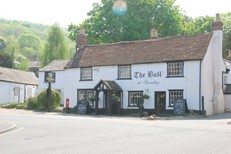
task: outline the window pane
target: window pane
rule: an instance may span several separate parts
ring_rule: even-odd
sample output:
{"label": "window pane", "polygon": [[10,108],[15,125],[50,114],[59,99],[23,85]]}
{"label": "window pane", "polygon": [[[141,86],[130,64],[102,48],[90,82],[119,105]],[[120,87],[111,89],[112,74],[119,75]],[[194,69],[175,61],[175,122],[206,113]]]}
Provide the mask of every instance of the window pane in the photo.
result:
{"label": "window pane", "polygon": [[84,101],[88,101],[89,104],[90,107],[94,107],[94,102],[91,102],[87,100],[89,99],[88,98],[92,97],[90,96],[95,96],[95,94],[94,90],[88,90],[82,89],[84,90],[78,90],[78,101]]}
{"label": "window pane", "polygon": [[169,68],[167,68],[168,72],[168,76],[183,76],[183,62],[174,62],[172,63],[168,63],[167,67]]}
{"label": "window pane", "polygon": [[78,93],[78,101],[85,101],[85,90],[79,90]]}
{"label": "window pane", "polygon": [[118,73],[118,78],[131,78],[131,66],[127,66],[129,65],[125,66],[120,66],[118,67],[118,71],[119,75]]}
{"label": "window pane", "polygon": [[129,92],[129,102],[128,106],[131,107],[137,107],[139,102],[140,101],[141,101],[142,96],[143,92]]}
{"label": "window pane", "polygon": [[92,78],[92,68],[81,68],[81,80],[91,80]]}
{"label": "window pane", "polygon": [[183,99],[183,90],[175,90],[173,91],[169,91],[170,103],[169,101],[170,105],[169,103],[170,106],[174,106],[174,101],[178,99]]}

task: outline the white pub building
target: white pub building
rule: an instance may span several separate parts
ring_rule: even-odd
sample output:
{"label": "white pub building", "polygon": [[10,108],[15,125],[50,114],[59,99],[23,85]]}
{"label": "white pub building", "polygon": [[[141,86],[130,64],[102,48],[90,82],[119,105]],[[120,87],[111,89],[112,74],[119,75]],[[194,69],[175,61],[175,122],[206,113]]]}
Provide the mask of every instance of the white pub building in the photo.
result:
{"label": "white pub building", "polygon": [[138,112],[139,101],[146,95],[143,105],[145,110],[150,114],[158,114],[173,113],[174,103],[175,99],[184,99],[188,109],[200,113],[206,113],[206,115],[213,115],[225,112],[225,105],[228,101],[224,99],[223,88],[223,76],[228,73],[222,56],[222,43],[223,33],[222,29],[223,25],[219,18],[218,14],[216,20],[213,24],[213,32],[203,34],[188,36],[179,36],[162,38],[158,38],[154,36],[149,40],[145,40],[121,42],[103,45],[87,45],[87,37],[82,29],[77,37],[77,49],[73,59],[68,62],[63,72],[63,83],[61,89],[63,89],[63,98],[70,101],[70,108],[74,108],[79,102],[89,102],[90,113],[105,114],[113,115],[118,114],[130,114]]}

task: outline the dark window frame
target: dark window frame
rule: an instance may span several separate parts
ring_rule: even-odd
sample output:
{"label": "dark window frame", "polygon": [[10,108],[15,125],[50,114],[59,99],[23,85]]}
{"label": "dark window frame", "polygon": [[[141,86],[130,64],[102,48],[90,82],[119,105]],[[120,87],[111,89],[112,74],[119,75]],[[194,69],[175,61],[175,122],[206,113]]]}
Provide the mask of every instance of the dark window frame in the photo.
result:
{"label": "dark window frame", "polygon": [[[132,70],[131,65],[118,65],[118,67],[117,71],[118,69],[117,76],[118,74],[117,79],[120,80],[127,80],[131,79]],[[129,66],[130,70],[129,74],[130,72],[130,77],[121,77],[120,74],[120,68],[122,67],[126,67],[124,66]]]}
{"label": "dark window frame", "polygon": [[174,107],[174,104],[170,101],[175,101],[171,99],[171,92],[182,92],[182,98],[177,98],[180,99],[184,99],[184,90],[182,89],[173,89],[169,90],[169,107]]}
{"label": "dark window frame", "polygon": [[[173,61],[171,62],[167,62],[167,77],[169,78],[180,77],[184,77],[184,62],[182,61]],[[180,69],[179,71],[178,69],[179,73],[178,75],[174,74],[176,75],[171,75],[170,73],[170,67],[169,69],[170,66],[168,65],[172,64],[176,64],[174,63],[178,63],[182,64],[182,74],[180,74]],[[177,68],[171,68],[171,69],[175,69],[176,72]]]}
{"label": "dark window frame", "polygon": [[[94,94],[90,96],[95,96],[96,94],[95,90],[91,89],[77,89],[77,102],[84,101],[88,102],[87,99],[90,97],[86,97],[87,93],[87,91],[92,91],[93,93]],[[80,100],[80,96],[79,93],[80,91],[84,91],[84,100]],[[89,108],[90,106],[91,108],[95,107],[95,102],[92,102],[92,105],[91,102],[89,102]]]}
{"label": "dark window frame", "polygon": [[[140,91],[128,91],[128,107],[138,107],[138,103],[140,103],[138,101],[140,100],[137,100],[137,103],[131,103],[130,96],[131,93],[140,93],[142,98],[143,92],[144,91],[139,90]],[[133,105],[130,104],[135,104]]]}
{"label": "dark window frame", "polygon": [[[84,67],[80,68],[80,81],[92,81],[93,75],[92,67],[91,67]],[[90,68],[91,70],[91,78],[87,79],[84,79],[83,76],[83,69],[89,69]]]}

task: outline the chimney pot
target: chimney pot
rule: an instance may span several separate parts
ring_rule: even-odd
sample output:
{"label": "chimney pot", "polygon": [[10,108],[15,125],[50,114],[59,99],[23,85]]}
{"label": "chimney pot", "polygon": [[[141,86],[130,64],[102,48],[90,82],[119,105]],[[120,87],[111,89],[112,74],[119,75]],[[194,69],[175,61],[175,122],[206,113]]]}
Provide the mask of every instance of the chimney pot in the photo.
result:
{"label": "chimney pot", "polygon": [[216,21],[220,21],[220,14],[218,12],[216,15]]}
{"label": "chimney pot", "polygon": [[222,30],[223,30],[223,23],[220,19],[220,14],[218,14],[220,13],[216,14],[216,20],[213,24],[212,27],[213,31]]}
{"label": "chimney pot", "polygon": [[158,38],[158,32],[154,27],[151,31],[151,39],[155,39]]}

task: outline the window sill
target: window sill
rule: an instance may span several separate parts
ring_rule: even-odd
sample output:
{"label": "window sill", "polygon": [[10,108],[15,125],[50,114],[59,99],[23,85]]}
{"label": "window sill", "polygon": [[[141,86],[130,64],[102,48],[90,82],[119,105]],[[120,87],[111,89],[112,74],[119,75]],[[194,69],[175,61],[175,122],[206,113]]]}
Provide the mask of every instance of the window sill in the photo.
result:
{"label": "window sill", "polygon": [[130,78],[118,78],[115,80],[133,80]]}
{"label": "window sill", "polygon": [[184,76],[168,76],[165,78],[184,78]]}
{"label": "window sill", "polygon": [[94,81],[91,79],[87,80],[78,80],[81,81]]}

